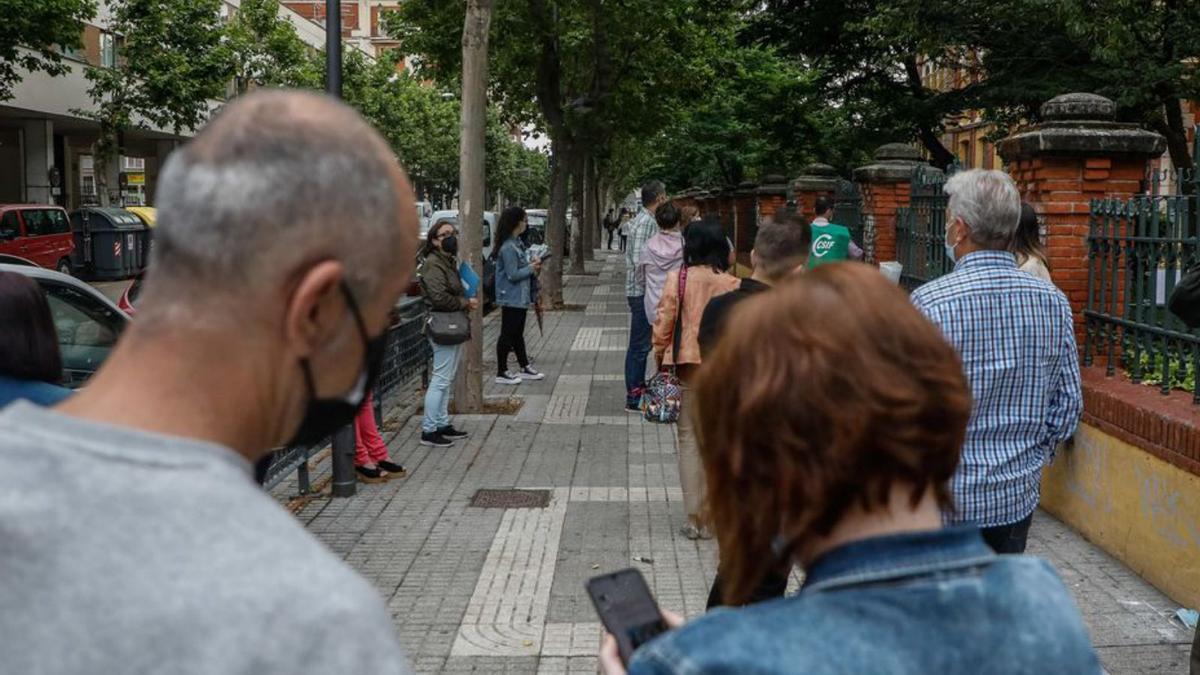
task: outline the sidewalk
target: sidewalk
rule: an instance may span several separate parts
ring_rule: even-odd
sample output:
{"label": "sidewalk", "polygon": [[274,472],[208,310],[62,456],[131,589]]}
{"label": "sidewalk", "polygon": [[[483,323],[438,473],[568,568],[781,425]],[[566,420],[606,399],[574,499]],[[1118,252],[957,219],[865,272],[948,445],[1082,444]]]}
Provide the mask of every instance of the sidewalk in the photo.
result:
{"label": "sidewalk", "polygon": [[[547,380],[510,387],[486,383],[487,396],[520,395],[524,405],[515,416],[461,416],[454,423],[473,435],[448,451],[418,447],[419,418],[402,419],[388,442],[396,459],[410,469],[409,478],[380,485],[361,485],[352,499],[314,499],[297,514],[304,524],[378,587],[392,612],[400,636],[418,673],[594,673],[600,626],[582,586],[586,577],[628,566],[641,568],[661,605],[693,616],[702,613],[715,565],[715,543],[688,541],[678,534],[683,518],[672,427],[650,424],[622,411],[624,353],[628,329],[622,261],[616,254],[599,253],[589,276],[567,277],[566,301],[585,310],[547,313],[543,334],[531,315],[526,335],[531,356]],[[1186,673],[1191,634],[1169,618],[1177,606],[1131,571],[1045,513],[1037,513],[1030,538],[1030,553],[1049,559],[1075,595],[1106,669],[1112,673]],[[483,508],[469,505],[477,489],[547,490],[549,502],[545,508]],[[497,321],[487,322],[484,374],[493,373]]]}

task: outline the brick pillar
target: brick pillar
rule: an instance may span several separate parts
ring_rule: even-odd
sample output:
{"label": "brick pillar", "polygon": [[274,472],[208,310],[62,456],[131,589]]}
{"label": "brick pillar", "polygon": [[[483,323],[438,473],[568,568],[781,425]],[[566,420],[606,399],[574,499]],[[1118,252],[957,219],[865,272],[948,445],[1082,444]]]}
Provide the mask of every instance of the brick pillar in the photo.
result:
{"label": "brick pillar", "polygon": [[804,167],[802,174],[791,181],[791,189],[792,197],[801,216],[810,221],[815,216],[815,200],[822,195],[833,197],[837,186],[837,171],[830,165],[819,163],[815,163]]}
{"label": "brick pillar", "polygon": [[750,266],[750,255],[753,239],[757,231],[758,219],[757,196],[758,185],[753,182],[746,181],[740,184],[733,194],[734,224],[734,234],[730,238],[733,243],[737,262],[741,265]]}
{"label": "brick pillar", "polygon": [[759,223],[774,219],[775,212],[786,205],[788,192],[788,186],[786,178],[780,175],[769,175],[764,178],[763,183],[757,188],[757,203]]}
{"label": "brick pillar", "polygon": [[1110,100],[1093,94],[1075,93],[1056,97],[1042,106],[1041,115],[1044,122],[1000,141],[999,150],[1024,199],[1032,205],[1043,221],[1053,281],[1069,298],[1074,314],[1077,338],[1080,346],[1084,343],[1083,311],[1087,303],[1090,200],[1111,197],[1127,198],[1141,191],[1149,161],[1163,154],[1166,140],[1159,134],[1141,129],[1135,125],[1115,123],[1115,104]]}
{"label": "brick pillar", "polygon": [[867,261],[876,263],[897,260],[896,229],[897,208],[909,205],[911,192],[911,181],[917,166],[923,163],[919,151],[910,145],[899,143],[891,143],[879,147],[874,154],[875,162],[854,170],[855,180],[860,184],[862,195],[862,213],[864,229],[864,246]]}
{"label": "brick pillar", "polygon": [[717,192],[715,196],[717,214],[729,237],[733,237],[735,230],[734,199],[734,192],[735,188],[727,187]]}

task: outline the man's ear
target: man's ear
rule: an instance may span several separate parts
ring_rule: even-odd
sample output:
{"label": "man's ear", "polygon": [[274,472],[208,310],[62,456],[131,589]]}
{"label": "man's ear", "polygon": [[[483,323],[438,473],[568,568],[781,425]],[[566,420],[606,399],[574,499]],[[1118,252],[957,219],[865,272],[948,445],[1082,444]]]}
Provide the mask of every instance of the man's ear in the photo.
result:
{"label": "man's ear", "polygon": [[325,260],[309,268],[303,274],[286,299],[283,328],[285,344],[299,357],[307,357],[331,341],[345,320],[346,304],[341,288],[344,277],[344,269],[342,263],[332,260]]}

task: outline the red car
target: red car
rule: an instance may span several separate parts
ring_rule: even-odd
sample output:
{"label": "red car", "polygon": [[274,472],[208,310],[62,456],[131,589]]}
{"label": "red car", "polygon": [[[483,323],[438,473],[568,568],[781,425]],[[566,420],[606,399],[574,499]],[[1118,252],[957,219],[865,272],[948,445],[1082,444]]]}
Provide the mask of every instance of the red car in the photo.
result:
{"label": "red car", "polygon": [[129,316],[132,317],[136,314],[136,310],[135,306],[141,293],[144,280],[144,273],[139,273],[125,290],[119,300],[118,307]]}
{"label": "red car", "polygon": [[25,258],[44,268],[56,270],[61,273],[72,274],[71,257],[75,247],[70,221],[65,210],[58,206],[29,204],[0,204],[0,253]]}

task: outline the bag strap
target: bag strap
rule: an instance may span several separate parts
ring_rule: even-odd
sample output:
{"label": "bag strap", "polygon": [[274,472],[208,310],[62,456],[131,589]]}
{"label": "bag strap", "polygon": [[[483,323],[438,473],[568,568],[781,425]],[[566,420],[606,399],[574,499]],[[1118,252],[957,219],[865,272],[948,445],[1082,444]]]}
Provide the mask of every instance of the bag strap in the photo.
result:
{"label": "bag strap", "polygon": [[686,291],[687,266],[681,266],[678,278],[678,294],[677,313],[673,335],[673,366],[678,366],[679,353],[682,336],[682,329],[683,309]]}

